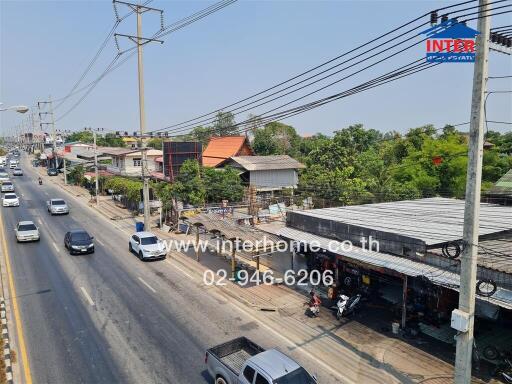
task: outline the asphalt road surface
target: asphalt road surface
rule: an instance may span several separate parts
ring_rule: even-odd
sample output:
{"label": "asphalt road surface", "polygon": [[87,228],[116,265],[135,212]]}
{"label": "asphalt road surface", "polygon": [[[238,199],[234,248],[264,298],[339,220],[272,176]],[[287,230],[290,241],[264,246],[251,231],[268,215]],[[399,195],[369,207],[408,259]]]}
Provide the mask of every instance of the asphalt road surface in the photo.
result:
{"label": "asphalt road surface", "polygon": [[[273,347],[277,341],[247,315],[236,310],[236,305],[211,292],[209,288],[176,269],[170,261],[142,262],[128,251],[128,235],[117,228],[112,223],[46,180],[42,186],[38,185],[35,171],[24,157],[22,164],[26,175],[22,177],[12,177],[21,200],[21,207],[1,208],[27,347],[29,366],[34,383],[194,383],[212,383],[204,364],[204,351],[210,346],[244,335],[268,347]],[[63,246],[64,233],[73,228],[84,228],[95,238],[96,252],[90,255],[71,256]],[[13,228],[19,220],[33,220],[42,233],[40,242],[16,244]],[[46,200],[52,198],[65,198],[72,212],[63,216],[51,216],[46,209]]]}

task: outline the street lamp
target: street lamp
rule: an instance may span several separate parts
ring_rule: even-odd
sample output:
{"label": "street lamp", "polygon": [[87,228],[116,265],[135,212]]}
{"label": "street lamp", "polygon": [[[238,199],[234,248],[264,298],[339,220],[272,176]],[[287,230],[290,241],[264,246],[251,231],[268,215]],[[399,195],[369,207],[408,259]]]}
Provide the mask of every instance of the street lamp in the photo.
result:
{"label": "street lamp", "polygon": [[[22,105],[17,105],[19,106],[12,106],[5,108],[0,108],[0,111],[14,110],[19,113],[25,113],[30,109],[26,106]],[[0,103],[1,106],[4,103]]]}

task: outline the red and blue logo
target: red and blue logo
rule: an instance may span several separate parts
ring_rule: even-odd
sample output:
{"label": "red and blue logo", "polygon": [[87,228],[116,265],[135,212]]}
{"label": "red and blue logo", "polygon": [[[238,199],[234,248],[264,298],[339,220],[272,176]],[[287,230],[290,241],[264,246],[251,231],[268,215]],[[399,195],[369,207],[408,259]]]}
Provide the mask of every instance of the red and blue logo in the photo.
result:
{"label": "red and blue logo", "polygon": [[420,33],[427,35],[426,46],[426,62],[475,62],[475,38],[480,32],[468,27],[454,19],[449,19]]}

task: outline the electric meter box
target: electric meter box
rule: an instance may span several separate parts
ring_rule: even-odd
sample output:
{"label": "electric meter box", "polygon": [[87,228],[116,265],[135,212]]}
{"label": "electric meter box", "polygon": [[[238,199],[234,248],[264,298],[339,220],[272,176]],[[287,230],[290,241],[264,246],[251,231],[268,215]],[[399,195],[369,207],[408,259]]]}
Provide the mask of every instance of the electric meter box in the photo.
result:
{"label": "electric meter box", "polygon": [[458,309],[454,309],[452,312],[451,319],[451,328],[452,328],[460,332],[467,332],[469,329],[469,314],[466,312],[462,311]]}

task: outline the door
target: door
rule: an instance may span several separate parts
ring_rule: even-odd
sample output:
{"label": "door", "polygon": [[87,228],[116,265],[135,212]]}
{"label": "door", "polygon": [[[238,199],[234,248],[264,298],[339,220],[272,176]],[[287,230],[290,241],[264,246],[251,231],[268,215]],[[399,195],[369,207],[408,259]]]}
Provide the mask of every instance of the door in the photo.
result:
{"label": "door", "polygon": [[134,235],[133,235],[131,239],[132,247],[133,251],[137,253],[139,252],[139,243],[140,241],[138,236]]}
{"label": "door", "polygon": [[256,378],[254,382],[254,384],[270,384],[270,381],[269,381],[259,373],[257,373]]}
{"label": "door", "polygon": [[247,364],[243,370],[242,375],[242,377],[240,379],[240,384],[253,384],[255,375],[255,369],[248,365]]}

